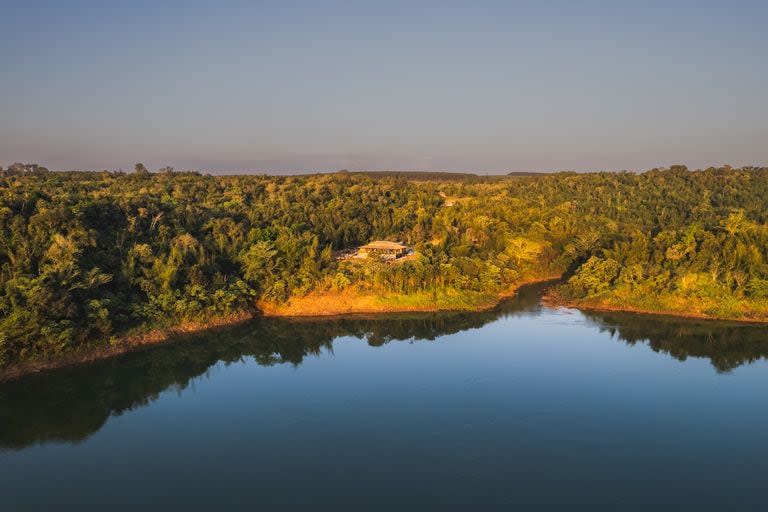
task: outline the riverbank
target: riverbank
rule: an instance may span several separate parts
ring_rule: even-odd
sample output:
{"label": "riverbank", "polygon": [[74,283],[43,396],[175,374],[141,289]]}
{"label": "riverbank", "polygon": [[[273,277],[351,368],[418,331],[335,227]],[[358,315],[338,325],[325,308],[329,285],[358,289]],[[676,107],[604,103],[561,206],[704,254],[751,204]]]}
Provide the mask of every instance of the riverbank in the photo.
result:
{"label": "riverbank", "polygon": [[250,312],[239,312],[228,315],[208,319],[204,321],[190,321],[175,325],[126,335],[115,339],[107,345],[99,347],[91,347],[65,354],[58,357],[14,364],[0,370],[0,383],[20,378],[29,375],[71,366],[88,364],[100,360],[118,356],[150,346],[163,343],[177,336],[202,332],[220,327],[229,326],[248,321],[254,318],[254,314]]}
{"label": "riverbank", "polygon": [[274,317],[328,317],[362,313],[377,314],[419,312],[460,311],[481,311],[493,308],[506,298],[513,297],[521,286],[554,280],[557,276],[522,280],[500,293],[493,294],[456,292],[439,294],[383,295],[364,294],[351,292],[310,294],[301,298],[293,299],[281,305],[264,302],[257,303],[258,314],[245,311],[199,321],[190,321],[175,325],[119,337],[102,347],[88,348],[54,358],[14,364],[0,370],[0,383],[33,374],[66,367],[87,364],[166,342],[173,338],[186,334],[200,333],[213,329],[245,322],[259,315]]}
{"label": "riverbank", "polygon": [[[506,298],[513,297],[521,287],[532,284],[559,280],[559,275],[522,280],[500,293],[492,294],[477,292],[445,292],[437,294],[416,294],[404,295],[396,294],[374,295],[352,291],[338,292],[312,293],[300,298],[294,298],[283,304],[259,302],[257,313],[244,311],[200,321],[190,321],[179,324],[118,337],[103,347],[88,348],[54,358],[11,365],[0,371],[0,383],[33,374],[65,367],[87,364],[166,342],[181,335],[199,333],[248,321],[258,316],[294,318],[315,318],[363,314],[375,315],[393,313],[454,311],[480,312],[495,307]],[[588,311],[621,312],[654,316],[667,316],[692,319],[729,321],[756,324],[768,324],[768,315],[759,317],[741,317],[709,314],[697,311],[674,309],[649,309],[626,304],[619,305],[594,301],[570,301],[563,298],[555,287],[548,289],[541,302],[550,307],[563,307]]]}
{"label": "riverbank", "polygon": [[378,314],[412,312],[477,311],[487,310],[497,306],[501,300],[514,296],[520,287],[531,284],[557,280],[559,276],[538,277],[520,281],[500,293],[473,292],[450,290],[437,293],[391,294],[376,294],[364,293],[354,290],[315,292],[302,297],[293,298],[285,303],[258,302],[257,306],[264,316],[283,317],[314,317],[341,316],[349,314]]}
{"label": "riverbank", "polygon": [[768,324],[768,314],[757,316],[744,316],[709,314],[701,311],[691,310],[689,305],[684,309],[680,309],[664,307],[654,308],[641,307],[628,304],[615,304],[593,300],[568,300],[562,297],[556,289],[550,289],[542,296],[542,303],[549,307],[571,308],[585,311],[630,313],[635,314],[653,316],[663,316],[704,320],[711,320],[737,322],[751,324]]}

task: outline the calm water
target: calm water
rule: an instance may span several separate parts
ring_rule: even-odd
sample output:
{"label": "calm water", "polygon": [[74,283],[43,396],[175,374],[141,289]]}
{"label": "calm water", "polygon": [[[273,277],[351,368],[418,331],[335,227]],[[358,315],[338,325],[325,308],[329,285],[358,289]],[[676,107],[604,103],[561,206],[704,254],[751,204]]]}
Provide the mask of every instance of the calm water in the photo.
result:
{"label": "calm water", "polygon": [[764,509],[768,493],[768,328],[628,315],[585,314],[570,310],[552,310],[538,306],[539,287],[528,287],[521,296],[488,313],[308,321],[263,320],[95,364],[0,385],[0,509],[91,505],[208,508],[237,503],[253,508],[277,504],[316,505],[318,510],[340,504],[397,505],[517,505],[521,508],[593,509],[597,506],[626,509]]}

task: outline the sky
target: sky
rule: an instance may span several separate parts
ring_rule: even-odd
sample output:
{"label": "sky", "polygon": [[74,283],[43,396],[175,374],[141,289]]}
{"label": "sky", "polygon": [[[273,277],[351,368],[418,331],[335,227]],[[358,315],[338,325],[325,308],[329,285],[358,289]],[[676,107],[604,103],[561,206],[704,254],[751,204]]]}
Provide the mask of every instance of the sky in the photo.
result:
{"label": "sky", "polygon": [[259,172],[280,173],[361,169],[436,170],[488,173],[565,170],[641,170],[681,163],[696,168],[718,165],[768,165],[768,1],[610,1],[455,2],[451,1],[319,2],[79,1],[0,0],[0,166],[15,162],[36,163],[58,170],[130,170],[139,161],[154,169],[165,166],[208,172]]}

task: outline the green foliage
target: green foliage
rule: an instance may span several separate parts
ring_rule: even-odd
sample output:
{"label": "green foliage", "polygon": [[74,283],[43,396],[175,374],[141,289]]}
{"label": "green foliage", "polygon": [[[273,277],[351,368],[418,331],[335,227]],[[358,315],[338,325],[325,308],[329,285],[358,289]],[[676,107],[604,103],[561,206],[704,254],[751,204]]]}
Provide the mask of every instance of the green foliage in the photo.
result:
{"label": "green foliage", "polygon": [[579,296],[586,296],[595,295],[608,290],[621,271],[619,263],[612,259],[602,259],[592,255],[587,262],[580,266],[575,275],[569,279],[568,283],[573,291]]}
{"label": "green foliage", "polygon": [[768,279],[752,278],[748,285],[748,292],[750,296],[759,299],[768,299]]}
{"label": "green foliage", "polygon": [[[692,172],[680,167],[643,173],[563,173],[533,176],[493,177],[383,173],[373,176],[359,173],[282,177],[254,176],[210,176],[164,169],[154,175],[138,164],[135,173],[52,173],[37,165],[14,164],[0,174],[0,365],[104,344],[127,332],[256,308],[259,301],[284,302],[311,292],[352,290],[425,303],[467,308],[523,279],[565,273],[567,295],[575,300],[606,300],[663,309],[679,298],[703,311],[732,315],[768,314],[768,168],[712,169]],[[417,254],[398,262],[338,260],[333,254],[375,239],[400,240],[414,248]]]}

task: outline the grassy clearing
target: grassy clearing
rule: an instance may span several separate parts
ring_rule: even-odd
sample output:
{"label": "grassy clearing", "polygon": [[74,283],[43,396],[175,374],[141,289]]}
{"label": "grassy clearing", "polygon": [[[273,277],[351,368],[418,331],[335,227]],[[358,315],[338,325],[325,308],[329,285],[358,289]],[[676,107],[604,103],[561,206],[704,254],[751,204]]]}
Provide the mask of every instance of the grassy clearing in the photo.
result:
{"label": "grassy clearing", "polygon": [[466,291],[447,290],[436,292],[422,292],[407,294],[388,293],[378,294],[355,290],[314,292],[302,297],[293,298],[283,304],[262,302],[257,305],[266,316],[318,316],[339,315],[353,313],[377,313],[419,311],[480,310],[494,306],[500,298],[500,294]]}

